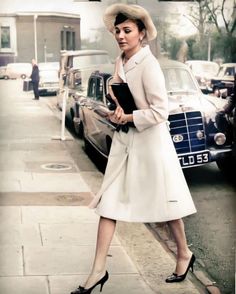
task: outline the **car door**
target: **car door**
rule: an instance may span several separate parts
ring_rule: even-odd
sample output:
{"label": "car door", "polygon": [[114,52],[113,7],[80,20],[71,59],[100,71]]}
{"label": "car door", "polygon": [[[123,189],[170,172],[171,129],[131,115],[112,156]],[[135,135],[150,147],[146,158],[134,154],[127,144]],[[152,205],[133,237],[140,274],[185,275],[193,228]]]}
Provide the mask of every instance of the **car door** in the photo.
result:
{"label": "car door", "polygon": [[93,114],[93,123],[96,127],[96,132],[93,133],[93,141],[95,142],[96,146],[104,155],[108,155],[114,130],[116,129],[114,127],[109,120],[104,114],[104,110],[108,110],[105,95],[107,92],[107,80],[104,75],[102,75],[97,77],[96,82],[96,94],[94,103]]}
{"label": "car door", "polygon": [[109,121],[104,115],[100,109],[107,109],[105,97],[106,91],[104,76],[100,75],[93,77],[90,81],[88,91],[88,95],[89,97],[86,102],[86,128],[85,132],[88,140],[92,143],[95,148],[104,155],[108,155],[111,143],[111,138],[113,135],[113,130],[114,128]]}

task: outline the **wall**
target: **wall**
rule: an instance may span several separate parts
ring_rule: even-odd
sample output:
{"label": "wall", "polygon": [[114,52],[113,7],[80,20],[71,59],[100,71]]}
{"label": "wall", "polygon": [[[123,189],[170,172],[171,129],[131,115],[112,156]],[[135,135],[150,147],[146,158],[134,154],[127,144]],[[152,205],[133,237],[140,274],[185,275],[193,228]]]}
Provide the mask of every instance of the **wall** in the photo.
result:
{"label": "wall", "polygon": [[[81,18],[64,14],[62,15],[48,15],[51,13],[42,13],[37,15],[36,21],[37,39],[37,46],[38,62],[51,61],[59,61],[60,57],[61,43],[61,30],[67,30],[68,27],[75,32],[75,50],[81,49],[80,19]],[[0,15],[0,26],[10,26],[11,48],[0,48],[0,66],[5,65],[10,62],[31,62],[31,59],[35,57],[34,25],[34,14],[27,13],[25,14]]]}
{"label": "wall", "polygon": [[[75,48],[76,50],[80,49],[81,45],[80,34],[80,19],[71,18],[67,17],[55,16],[40,16],[39,14],[36,20],[37,40],[37,46],[38,62],[51,61],[59,61],[61,46],[61,32],[64,26],[69,26],[74,28],[76,38],[75,39]],[[17,34],[18,52],[17,61],[26,62],[30,60],[35,57],[34,36],[34,20],[33,16],[18,16],[16,24],[17,30]]]}

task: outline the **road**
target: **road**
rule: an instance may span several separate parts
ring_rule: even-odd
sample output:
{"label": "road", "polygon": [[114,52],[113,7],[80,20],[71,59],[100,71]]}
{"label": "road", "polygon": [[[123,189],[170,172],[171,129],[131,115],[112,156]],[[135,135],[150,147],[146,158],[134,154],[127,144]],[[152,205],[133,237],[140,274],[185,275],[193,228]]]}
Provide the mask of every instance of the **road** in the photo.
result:
{"label": "road", "polygon": [[198,211],[196,215],[191,216],[186,219],[185,223],[188,240],[192,245],[192,249],[205,269],[216,282],[224,294],[234,294],[235,284],[235,266],[234,262],[235,258],[235,227],[236,219],[235,215],[236,199],[236,190],[232,180],[226,178],[218,169],[215,163],[212,164],[197,168],[185,170],[185,175]]}
{"label": "road", "polygon": [[[198,212],[194,215],[184,218],[187,238],[192,250],[197,257],[197,269],[204,271],[216,284],[220,289],[222,294],[234,294],[235,282],[234,278],[235,270],[234,264],[235,252],[235,248],[234,239],[236,231],[235,227],[236,221],[235,211],[236,203],[236,186],[234,186],[233,181],[222,174],[215,163],[212,163],[204,166],[190,169],[185,169],[184,173]],[[104,169],[104,161],[100,158],[91,149],[89,153],[91,159],[102,172]],[[74,153],[74,157],[79,156],[79,149],[83,148],[83,142],[77,138],[78,148],[78,154]],[[158,227],[153,226],[154,229],[158,229]]]}

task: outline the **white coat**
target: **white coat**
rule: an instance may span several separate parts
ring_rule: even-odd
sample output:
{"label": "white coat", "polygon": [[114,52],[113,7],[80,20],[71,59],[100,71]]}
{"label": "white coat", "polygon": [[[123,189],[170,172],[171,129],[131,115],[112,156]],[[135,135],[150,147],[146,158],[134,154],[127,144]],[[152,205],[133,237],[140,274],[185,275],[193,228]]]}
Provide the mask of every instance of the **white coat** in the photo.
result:
{"label": "white coat", "polygon": [[180,218],[195,213],[196,210],[180,165],[168,128],[168,99],[165,87],[164,77],[158,62],[151,52],[148,45],[130,58],[124,66],[123,65],[121,56],[117,59],[114,77],[115,82],[127,82],[132,93],[138,110],[133,112],[133,119],[136,128],[130,128],[128,133],[121,132],[115,132],[101,189],[95,197],[90,206],[96,208],[96,212],[101,216],[112,219],[124,221],[141,222],[161,222]]}

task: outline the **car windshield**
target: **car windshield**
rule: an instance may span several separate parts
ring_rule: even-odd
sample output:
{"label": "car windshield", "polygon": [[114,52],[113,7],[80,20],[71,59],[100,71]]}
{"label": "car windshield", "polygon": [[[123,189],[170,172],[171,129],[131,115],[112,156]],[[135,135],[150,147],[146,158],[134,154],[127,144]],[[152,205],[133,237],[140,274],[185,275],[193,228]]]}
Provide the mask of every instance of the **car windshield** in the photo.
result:
{"label": "car windshield", "polygon": [[235,68],[233,67],[228,67],[222,66],[219,71],[218,73],[218,77],[230,76],[234,76],[235,72]]}
{"label": "car windshield", "polygon": [[197,74],[205,73],[209,73],[213,75],[214,75],[218,72],[219,66],[215,63],[211,62],[213,63],[208,62],[210,63],[203,63],[199,62],[198,64],[197,62],[192,64],[191,63],[191,67],[194,73]]}
{"label": "car windshield", "polygon": [[59,70],[59,62],[48,62],[44,63],[39,63],[38,66],[40,71],[47,71],[52,70],[56,71],[54,70]]}
{"label": "car windshield", "polygon": [[94,55],[76,56],[73,59],[73,67],[79,69],[79,68],[83,68],[95,65],[104,64],[110,63],[109,56],[105,54],[98,54]]}
{"label": "car windshield", "polygon": [[186,69],[180,68],[165,68],[167,69],[163,69],[164,77],[165,75],[166,87],[168,94],[185,93],[191,93],[196,92],[199,90],[198,89],[192,78],[190,74]]}

